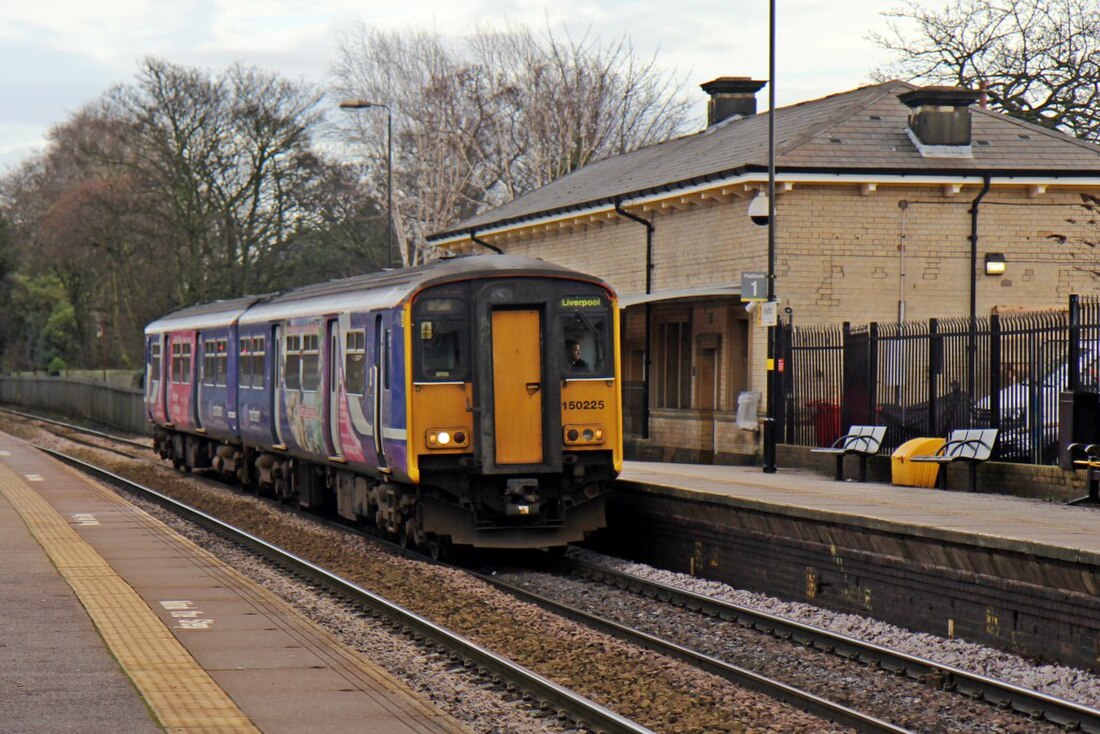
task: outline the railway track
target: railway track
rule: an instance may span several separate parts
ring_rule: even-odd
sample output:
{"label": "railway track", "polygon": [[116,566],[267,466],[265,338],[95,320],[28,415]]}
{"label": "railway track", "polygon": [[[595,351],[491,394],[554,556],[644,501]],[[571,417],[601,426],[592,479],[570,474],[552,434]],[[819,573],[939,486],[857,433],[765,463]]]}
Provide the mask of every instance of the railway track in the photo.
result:
{"label": "railway track", "polygon": [[1001,708],[1010,708],[1034,720],[1045,720],[1071,731],[1078,730],[1095,734],[1100,734],[1100,711],[989,677],[783,618],[646,579],[575,558],[561,559],[570,572],[716,618],[735,621],[742,626],[853,660],[924,683],[934,682],[941,687],[972,699],[979,699]]}
{"label": "railway track", "polygon": [[611,734],[646,734],[651,730],[613,712],[592,701],[444,628],[420,615],[296,555],[271,544],[258,537],[150,488],[55,450],[39,447],[45,453],[84,472],[160,504],[183,518],[209,529],[309,581],[334,593],[384,619],[407,630],[416,637],[427,641],[505,685],[516,687],[591,730]]}
{"label": "railway track", "polygon": [[[984,700],[999,710],[1012,709],[1037,722],[1048,722],[1065,729],[1100,733],[1100,711],[973,673],[729,603],[599,566],[576,558],[568,558],[569,572],[717,619],[736,621],[739,625],[796,642],[803,647],[823,651],[930,686],[950,690],[973,700]],[[906,729],[752,671],[696,651],[657,636],[587,612],[501,580],[491,574],[479,574],[482,580],[516,597],[607,634],[689,664],[742,686],[765,694],[800,709],[858,731],[902,731]],[[16,414],[26,418],[43,421],[57,427],[148,449],[146,445],[84,428],[25,414]],[[505,681],[507,672],[496,673],[492,663],[476,663]],[[566,705],[544,697],[548,704],[568,712]],[[434,640],[433,632],[416,630],[415,634]]]}

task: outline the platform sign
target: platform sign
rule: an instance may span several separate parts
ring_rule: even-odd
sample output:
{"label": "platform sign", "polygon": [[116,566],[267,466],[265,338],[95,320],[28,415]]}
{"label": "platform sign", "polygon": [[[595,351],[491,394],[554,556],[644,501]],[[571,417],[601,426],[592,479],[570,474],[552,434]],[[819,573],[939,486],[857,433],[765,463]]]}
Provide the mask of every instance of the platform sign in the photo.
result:
{"label": "platform sign", "polygon": [[741,300],[744,302],[751,302],[766,301],[768,297],[767,278],[766,273],[760,272],[742,272],[741,277]]}

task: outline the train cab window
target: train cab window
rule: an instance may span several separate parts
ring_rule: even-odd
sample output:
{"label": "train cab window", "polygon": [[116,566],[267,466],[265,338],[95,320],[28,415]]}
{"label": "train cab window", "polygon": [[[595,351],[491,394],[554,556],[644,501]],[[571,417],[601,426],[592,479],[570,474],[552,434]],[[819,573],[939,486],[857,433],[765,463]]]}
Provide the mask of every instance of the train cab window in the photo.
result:
{"label": "train cab window", "polygon": [[260,390],[264,389],[266,380],[265,365],[265,337],[261,336],[251,338],[251,388]]}
{"label": "train cab window", "polygon": [[417,303],[414,331],[417,379],[428,381],[465,381],[469,367],[469,330],[464,300],[456,298],[426,298]]}
{"label": "train cab window", "polygon": [[302,347],[301,366],[302,370],[301,385],[302,390],[312,392],[317,390],[321,382],[320,361],[319,338],[317,334],[304,334],[302,338]]}
{"label": "train cab window", "polygon": [[301,336],[286,336],[285,365],[284,369],[286,388],[295,390],[300,389],[301,385],[300,360],[301,360]]}
{"label": "train cab window", "polygon": [[564,336],[563,351],[564,372],[567,377],[603,377],[612,375],[613,361],[610,345],[610,317],[605,310],[585,310],[571,311],[562,316],[562,331]]}
{"label": "train cab window", "polygon": [[361,330],[347,333],[344,372],[345,387],[348,394],[353,395],[363,395],[365,391],[366,360],[365,347],[365,332]]}

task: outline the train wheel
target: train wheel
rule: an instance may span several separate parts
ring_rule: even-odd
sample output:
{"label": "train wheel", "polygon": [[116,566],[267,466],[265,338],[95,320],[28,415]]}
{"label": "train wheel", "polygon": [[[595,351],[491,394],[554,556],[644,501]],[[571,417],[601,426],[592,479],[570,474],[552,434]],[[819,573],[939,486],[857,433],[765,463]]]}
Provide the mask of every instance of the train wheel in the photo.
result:
{"label": "train wheel", "polygon": [[434,536],[427,541],[427,548],[429,555],[433,560],[438,561],[446,560],[450,555],[450,544],[449,539]]}

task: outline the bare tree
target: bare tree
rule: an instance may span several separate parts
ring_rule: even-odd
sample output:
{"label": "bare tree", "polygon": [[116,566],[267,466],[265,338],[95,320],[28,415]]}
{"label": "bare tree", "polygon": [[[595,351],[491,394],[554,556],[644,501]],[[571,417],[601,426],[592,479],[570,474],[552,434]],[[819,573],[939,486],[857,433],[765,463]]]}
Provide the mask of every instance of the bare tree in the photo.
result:
{"label": "bare tree", "polygon": [[[1015,117],[1069,133],[1083,139],[1100,141],[1100,7],[1095,0],[959,0],[945,4],[941,10],[930,10],[916,0],[910,0],[905,6],[882,13],[891,20],[889,34],[871,34],[869,39],[895,55],[894,61],[873,71],[876,79],[902,78],[936,84],[950,84],[986,90],[992,107]],[[915,28],[912,32],[903,31],[901,23]]]}
{"label": "bare tree", "polygon": [[[105,363],[126,365],[140,362],[141,329],[146,322],[179,305],[281,288],[330,276],[360,272],[379,264],[369,256],[379,237],[361,222],[372,206],[349,166],[333,164],[313,150],[310,139],[319,122],[318,93],[257,70],[236,66],[216,75],[151,59],[143,64],[135,83],[117,87],[52,131],[47,151],[0,181],[0,214],[11,220],[13,249],[21,256],[20,272],[30,287],[40,280],[38,292],[61,290],[75,322],[74,355],[95,366],[88,355],[101,352]],[[42,331],[49,316],[23,319],[31,331]],[[26,308],[40,308],[46,299],[27,296]],[[25,363],[42,361],[25,350]],[[328,245],[354,239],[341,249]]]}
{"label": "bare tree", "polygon": [[[678,96],[683,85],[660,72],[652,59],[640,62],[626,38],[604,47],[587,35],[579,40],[517,29],[496,33],[482,32],[451,47],[440,36],[424,33],[408,35],[379,33],[362,27],[342,40],[331,91],[339,98],[362,98],[391,108],[394,132],[394,217],[406,265],[433,256],[426,248],[425,237],[479,211],[514,198],[594,160],[664,140],[680,131],[687,115],[687,102]],[[368,180],[378,200],[385,194],[386,114],[369,110],[341,119],[341,136],[349,143],[365,146],[371,163]]]}

